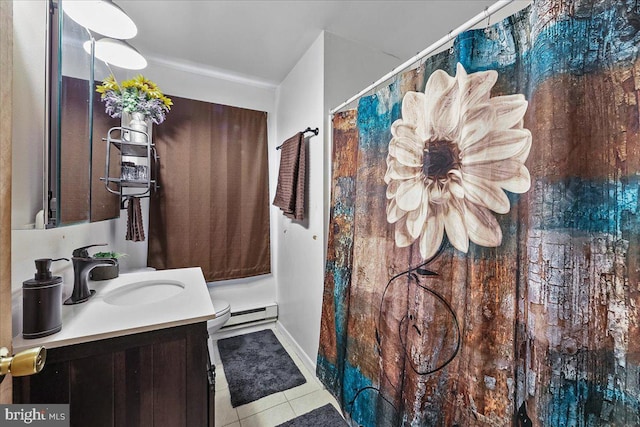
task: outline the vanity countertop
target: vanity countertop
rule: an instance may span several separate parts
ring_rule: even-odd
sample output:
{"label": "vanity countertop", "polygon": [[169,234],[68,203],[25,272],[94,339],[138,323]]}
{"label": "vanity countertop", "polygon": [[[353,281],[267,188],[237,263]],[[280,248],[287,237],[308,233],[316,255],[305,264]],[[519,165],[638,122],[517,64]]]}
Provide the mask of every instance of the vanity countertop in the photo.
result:
{"label": "vanity countertop", "polygon": [[45,337],[34,339],[24,339],[21,334],[13,338],[13,351],[16,352],[37,346],[43,346],[48,349],[172,327],[206,321],[215,318],[215,313],[201,268],[184,268],[179,269],[125,273],[114,279],[102,281],[89,281],[89,288],[96,291],[95,295],[85,303],[62,306],[62,331]]}

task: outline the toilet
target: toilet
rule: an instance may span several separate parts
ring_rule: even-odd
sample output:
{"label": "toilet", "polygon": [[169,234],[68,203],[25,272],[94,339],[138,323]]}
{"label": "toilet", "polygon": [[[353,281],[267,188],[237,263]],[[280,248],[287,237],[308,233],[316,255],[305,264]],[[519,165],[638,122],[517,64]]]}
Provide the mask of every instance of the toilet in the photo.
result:
{"label": "toilet", "polygon": [[210,337],[222,327],[229,319],[231,315],[230,304],[226,301],[212,298],[212,301],[216,316],[215,318],[207,321],[207,326],[208,332]]}

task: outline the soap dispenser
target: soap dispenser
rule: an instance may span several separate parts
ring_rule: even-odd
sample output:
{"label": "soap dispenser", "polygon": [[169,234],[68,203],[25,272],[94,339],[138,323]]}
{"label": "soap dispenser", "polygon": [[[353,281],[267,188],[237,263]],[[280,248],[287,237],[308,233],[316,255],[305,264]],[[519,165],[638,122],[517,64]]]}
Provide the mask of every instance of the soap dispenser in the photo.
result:
{"label": "soap dispenser", "polygon": [[51,259],[49,258],[35,259],[36,272],[34,278],[24,281],[22,289],[23,293],[23,338],[28,339],[39,338],[53,334],[61,330],[62,326],[61,316],[62,298],[62,277],[58,276],[52,276],[50,269],[52,261],[64,260],[69,261],[67,258]]}

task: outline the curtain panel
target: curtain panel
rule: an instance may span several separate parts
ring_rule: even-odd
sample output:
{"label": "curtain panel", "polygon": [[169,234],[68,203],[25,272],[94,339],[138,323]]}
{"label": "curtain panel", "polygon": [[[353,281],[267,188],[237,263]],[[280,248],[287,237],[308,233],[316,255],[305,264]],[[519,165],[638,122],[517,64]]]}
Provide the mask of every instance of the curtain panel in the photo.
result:
{"label": "curtain panel", "polygon": [[154,138],[160,159],[159,180],[160,189],[152,195],[150,205],[148,265],[160,269],[200,266],[206,280],[211,281],[260,275],[270,272],[269,207],[267,148],[267,113],[263,112],[187,99],[172,97],[174,104],[166,122],[154,128]]}
{"label": "curtain panel", "polygon": [[[54,195],[57,199],[58,213],[58,221],[62,224],[81,222],[90,220],[90,209],[91,167],[90,156],[92,143],[89,139],[89,117],[88,112],[89,84],[87,80],[65,77],[61,95],[60,128],[60,140],[65,142],[59,144],[58,161],[59,166],[58,170],[59,178],[55,185],[60,185],[59,194]],[[94,145],[102,145],[99,138]],[[58,179],[58,177],[51,177],[51,179]]]}
{"label": "curtain panel", "polygon": [[[50,159],[60,166],[55,168],[58,175],[49,178],[55,181],[54,186],[60,185],[57,203],[59,224],[69,224],[89,221],[94,222],[118,217],[120,213],[120,205],[118,196],[110,193],[105,189],[105,184],[99,179],[105,175],[106,147],[103,139],[111,127],[120,126],[120,120],[109,117],[104,111],[104,106],[98,95],[93,97],[93,108],[94,114],[92,119],[93,133],[91,138],[89,134],[89,116],[88,112],[89,84],[87,80],[63,76],[61,99],[60,126],[59,159]],[[111,160],[115,170],[119,172],[119,155],[112,149]]]}
{"label": "curtain panel", "polygon": [[639,331],[640,229],[638,200],[640,189],[640,122],[638,113],[640,12],[636,1],[542,0],[485,30],[468,31],[457,37],[453,49],[439,53],[358,102],[357,108],[333,116],[333,166],[331,218],[317,374],[338,400],[351,426],[640,426],[640,348]]}

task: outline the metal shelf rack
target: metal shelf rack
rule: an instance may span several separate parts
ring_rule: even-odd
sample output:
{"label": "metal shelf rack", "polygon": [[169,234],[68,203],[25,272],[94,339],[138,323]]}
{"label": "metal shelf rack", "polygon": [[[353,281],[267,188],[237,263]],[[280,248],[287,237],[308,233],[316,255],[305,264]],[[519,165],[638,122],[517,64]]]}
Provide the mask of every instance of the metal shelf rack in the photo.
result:
{"label": "metal shelf rack", "polygon": [[[155,146],[150,140],[148,133],[127,127],[111,127],[107,133],[107,137],[102,139],[106,144],[105,176],[99,179],[105,183],[106,190],[120,197],[121,208],[124,208],[124,200],[129,197],[149,197],[152,191],[156,191],[159,187],[157,181],[157,175],[159,160]],[[110,176],[111,151],[112,147],[118,150],[120,159],[120,176]],[[131,167],[136,171],[141,170],[140,176],[124,176],[127,167]]]}

